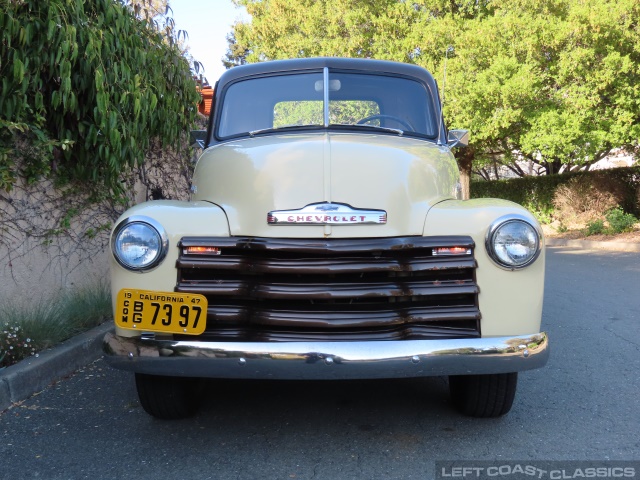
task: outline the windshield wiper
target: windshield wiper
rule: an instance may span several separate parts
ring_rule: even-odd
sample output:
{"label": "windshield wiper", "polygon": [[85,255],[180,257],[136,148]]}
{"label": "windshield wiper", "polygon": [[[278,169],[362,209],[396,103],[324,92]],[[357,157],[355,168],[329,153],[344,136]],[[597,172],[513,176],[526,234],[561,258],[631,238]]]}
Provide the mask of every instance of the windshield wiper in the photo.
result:
{"label": "windshield wiper", "polygon": [[330,124],[329,127],[338,127],[347,129],[347,128],[368,129],[376,131],[383,131],[397,134],[401,137],[404,133],[404,131],[400,129],[393,128],[374,125],[362,124]]}
{"label": "windshield wiper", "polygon": [[[350,129],[352,128],[369,130],[374,131],[382,131],[396,134],[400,136],[404,134],[403,130],[394,128],[363,124],[330,124],[328,128],[335,128]],[[320,125],[289,125],[285,126],[264,128],[250,131],[247,133],[252,137],[259,134],[270,133],[300,129],[304,130],[309,129],[324,128]]]}
{"label": "windshield wiper", "polygon": [[258,134],[267,133],[271,133],[281,131],[287,131],[297,129],[322,128],[320,125],[285,125],[287,126],[276,127],[272,127],[254,130],[247,133],[252,137]]}

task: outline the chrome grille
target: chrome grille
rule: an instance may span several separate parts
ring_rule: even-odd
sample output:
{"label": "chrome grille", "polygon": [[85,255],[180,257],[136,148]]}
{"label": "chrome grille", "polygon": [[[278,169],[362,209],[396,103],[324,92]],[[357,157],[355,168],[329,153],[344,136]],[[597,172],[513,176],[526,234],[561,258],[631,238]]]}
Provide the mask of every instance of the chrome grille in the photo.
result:
{"label": "chrome grille", "polygon": [[[200,339],[237,341],[380,340],[480,337],[480,333],[473,242],[471,237],[403,237],[364,239],[281,239],[246,237],[186,237],[181,240],[176,291],[204,294],[208,300],[207,329]],[[463,252],[441,256],[438,249],[455,247]],[[215,254],[207,251],[216,248]]]}

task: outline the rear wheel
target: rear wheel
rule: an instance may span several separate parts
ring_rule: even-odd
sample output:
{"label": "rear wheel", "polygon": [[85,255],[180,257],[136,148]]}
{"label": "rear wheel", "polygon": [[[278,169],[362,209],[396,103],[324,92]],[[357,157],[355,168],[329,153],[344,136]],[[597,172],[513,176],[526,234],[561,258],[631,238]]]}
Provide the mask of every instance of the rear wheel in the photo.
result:
{"label": "rear wheel", "polygon": [[198,409],[200,401],[200,391],[201,379],[152,375],[136,373],[135,377],[137,390],[140,402],[145,411],[156,418],[169,420],[186,418],[195,414]]}
{"label": "rear wheel", "polygon": [[450,394],[454,405],[460,412],[468,416],[485,418],[498,417],[508,413],[512,406],[517,386],[517,372],[500,374],[476,375],[449,376]]}

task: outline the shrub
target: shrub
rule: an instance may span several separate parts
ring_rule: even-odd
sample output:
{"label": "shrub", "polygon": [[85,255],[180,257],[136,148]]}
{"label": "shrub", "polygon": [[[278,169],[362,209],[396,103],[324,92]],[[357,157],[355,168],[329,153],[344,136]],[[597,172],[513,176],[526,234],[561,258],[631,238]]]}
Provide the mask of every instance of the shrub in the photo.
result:
{"label": "shrub", "polygon": [[586,235],[588,236],[601,234],[603,233],[605,229],[604,220],[600,219],[597,219],[587,224]]}
{"label": "shrub", "polygon": [[75,335],[100,324],[111,315],[111,300],[109,288],[104,283],[100,285],[77,290],[52,299],[45,299],[26,305],[20,305],[3,303],[0,307],[0,368],[9,366],[27,357],[61,342]]}
{"label": "shrub", "polygon": [[5,322],[0,331],[0,370],[4,366],[12,365],[20,360],[29,356],[37,356],[36,349],[31,339],[25,335],[20,325],[16,325]]}
{"label": "shrub", "polygon": [[537,177],[525,177],[505,180],[473,182],[471,188],[471,198],[500,198],[510,200],[523,206],[531,211],[541,223],[550,223],[554,209],[553,198],[556,187],[567,179],[562,175],[552,175]]}
{"label": "shrub", "polygon": [[638,221],[633,215],[624,212],[621,207],[617,207],[610,210],[606,215],[607,222],[609,223],[611,233],[620,233],[630,231],[633,227]]}
{"label": "shrub", "polygon": [[621,203],[624,197],[625,187],[618,179],[603,175],[584,175],[570,179],[567,183],[558,186],[555,191],[553,201],[555,207],[554,218],[567,225],[586,224],[594,222],[603,217],[605,213]]}
{"label": "shrub", "polygon": [[[603,217],[605,212],[619,204],[624,211],[640,216],[640,167],[622,167],[616,169],[582,172],[573,172],[554,175],[535,176],[493,181],[474,181],[471,186],[471,198],[500,198],[513,201],[530,210],[541,223],[549,223],[553,220],[559,220],[564,224],[581,221],[587,223]],[[597,207],[601,214],[588,216],[578,215],[576,210],[585,210],[585,204],[593,203],[599,205],[609,194],[613,195],[615,202],[606,202],[607,207]],[[581,195],[574,190],[557,194],[559,188],[572,182],[582,185],[583,191]],[[566,209],[559,212],[555,202],[558,195],[567,199],[558,198],[558,203],[566,204]],[[582,207],[578,205],[574,207],[568,196],[578,197]],[[598,199],[589,199],[590,192],[596,192]]]}

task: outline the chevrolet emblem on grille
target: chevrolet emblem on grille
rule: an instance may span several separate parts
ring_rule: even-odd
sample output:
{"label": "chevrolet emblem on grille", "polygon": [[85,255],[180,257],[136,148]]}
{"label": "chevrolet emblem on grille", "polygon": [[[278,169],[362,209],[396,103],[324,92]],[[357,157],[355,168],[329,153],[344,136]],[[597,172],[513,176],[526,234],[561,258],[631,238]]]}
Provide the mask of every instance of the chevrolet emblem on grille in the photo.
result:
{"label": "chevrolet emblem on grille", "polygon": [[300,209],[272,211],[267,214],[267,223],[271,225],[341,225],[366,224],[386,224],[387,218],[387,214],[385,210],[369,209],[357,209],[343,203],[323,202],[308,205]]}

